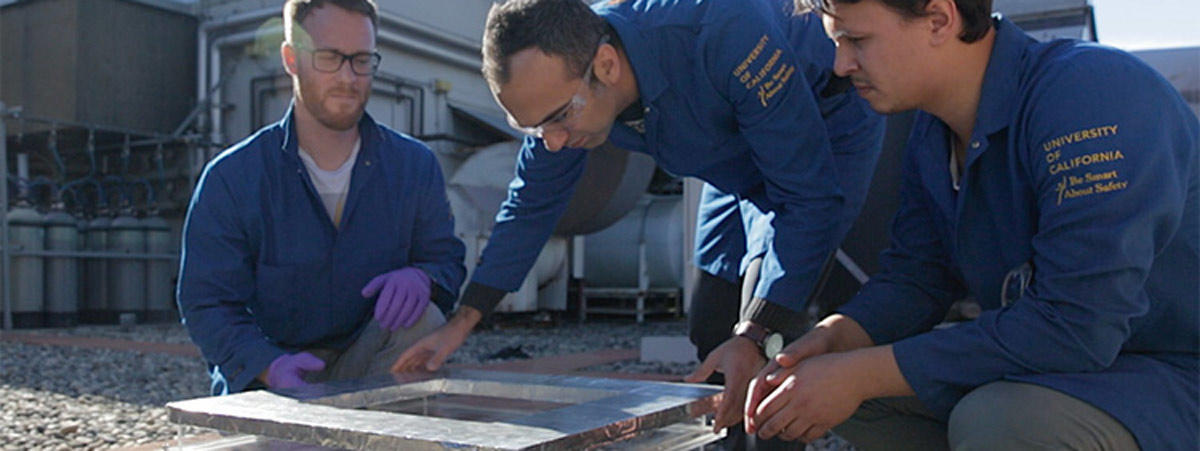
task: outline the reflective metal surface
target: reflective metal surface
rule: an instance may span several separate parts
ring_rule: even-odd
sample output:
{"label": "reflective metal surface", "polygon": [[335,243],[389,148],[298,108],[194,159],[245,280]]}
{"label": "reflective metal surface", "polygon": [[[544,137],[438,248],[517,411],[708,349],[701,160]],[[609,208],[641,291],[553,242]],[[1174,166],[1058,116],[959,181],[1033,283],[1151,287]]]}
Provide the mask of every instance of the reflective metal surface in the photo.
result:
{"label": "reflective metal surface", "polygon": [[515,449],[579,449],[603,447],[713,412],[720,389],[712,386],[550,375],[538,375],[468,370],[447,370],[435,373],[395,375],[352,381],[339,381],[276,392],[258,391],[168,403],[169,418],[174,422],[334,448],[446,449],[451,448],[510,450]]}

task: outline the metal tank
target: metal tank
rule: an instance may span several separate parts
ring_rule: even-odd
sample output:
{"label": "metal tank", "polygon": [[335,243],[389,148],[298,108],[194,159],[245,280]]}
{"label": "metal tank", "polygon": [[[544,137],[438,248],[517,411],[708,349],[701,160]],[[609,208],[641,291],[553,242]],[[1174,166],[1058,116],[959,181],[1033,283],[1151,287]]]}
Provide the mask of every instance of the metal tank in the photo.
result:
{"label": "metal tank", "polygon": [[[561,311],[567,309],[566,291],[567,287],[567,240],[562,237],[552,236],[547,242],[518,290],[508,294],[496,305],[494,311],[507,313],[516,312],[528,312],[542,310],[554,310]],[[485,241],[480,248],[486,245]]]}
{"label": "metal tank", "polygon": [[[97,258],[87,258],[84,267],[84,287],[81,305],[81,321],[88,323],[112,323],[116,320],[108,301],[108,260]],[[112,221],[106,208],[100,207],[97,211],[96,216],[89,221],[83,234],[84,238],[84,247],[86,251],[96,253],[108,251],[108,231],[111,225]]]}
{"label": "metal tank", "polygon": [[[567,302],[567,241],[561,237],[600,230],[614,223],[637,205],[653,174],[655,166],[653,160],[647,155],[629,152],[607,144],[588,152],[586,167],[578,182],[578,186],[556,228],[555,235],[546,244],[518,291],[507,295],[495,309],[504,312],[520,312],[539,310],[565,310]],[[447,179],[447,193],[456,224],[455,231],[467,246],[466,265],[469,279],[489,236],[497,213],[506,196],[521,142],[505,142],[478,149]]]}
{"label": "metal tank", "polygon": [[[73,257],[48,257],[45,261],[45,297],[46,325],[50,327],[70,327],[76,325],[79,319],[79,277],[78,260]],[[50,251],[77,252],[81,246],[81,239],[76,218],[65,211],[64,206],[60,203],[53,206],[45,221],[45,248]]]}
{"label": "metal tank", "polygon": [[[45,305],[43,280],[44,274],[44,261],[42,257],[32,256],[15,256],[11,257],[9,293],[12,301],[14,327],[24,328],[44,326],[44,309]],[[43,251],[45,241],[44,216],[31,207],[28,203],[22,201],[8,213],[10,248],[13,252],[32,251]]]}
{"label": "metal tank", "polygon": [[584,267],[584,277],[589,286],[611,288],[630,288],[639,287],[639,277],[643,274],[648,280],[647,288],[677,288],[682,285],[684,244],[682,236],[683,222],[682,198],[678,196],[656,196],[646,195],[637,207],[615,224],[601,231],[585,236]]}
{"label": "metal tank", "polygon": [[[144,259],[122,258],[113,258],[108,260],[109,282],[108,280],[109,305],[117,319],[125,315],[133,314],[134,321],[140,321],[146,308],[146,291],[145,287],[146,263]],[[145,231],[142,224],[134,215],[131,209],[125,209],[112,222],[108,230],[108,252],[115,254],[142,254],[146,253]]]}
{"label": "metal tank", "polygon": [[[146,265],[145,287],[146,297],[146,308],[145,317],[147,322],[162,322],[171,321],[177,318],[173,294],[172,280],[175,268],[172,260],[150,259]],[[142,219],[142,226],[145,230],[146,242],[146,252],[152,254],[172,254],[174,250],[169,225],[165,219],[158,215],[156,211],[151,211],[147,217]]]}

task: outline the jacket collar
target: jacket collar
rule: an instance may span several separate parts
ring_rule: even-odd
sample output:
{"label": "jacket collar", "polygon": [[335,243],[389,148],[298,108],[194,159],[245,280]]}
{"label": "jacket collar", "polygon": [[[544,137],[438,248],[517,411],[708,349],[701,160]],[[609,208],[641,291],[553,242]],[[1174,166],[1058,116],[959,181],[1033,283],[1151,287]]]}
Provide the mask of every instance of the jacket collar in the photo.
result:
{"label": "jacket collar", "polygon": [[1036,42],[1005,17],[994,17],[993,22],[996,35],[985,74],[976,115],[976,121],[974,132],[976,136],[987,136],[1008,126],[1019,102],[1018,85],[1024,66],[1025,51],[1030,45]]}
{"label": "jacket collar", "polygon": [[[361,143],[358,161],[371,161],[376,159],[378,151],[378,141],[380,137],[376,122],[365,110],[358,123]],[[278,125],[284,134],[281,144],[281,149],[286,155],[290,155],[298,159],[298,139],[295,128],[295,111],[296,105],[294,97]]]}
{"label": "jacket collar", "polygon": [[616,31],[621,41],[623,50],[628,57],[638,84],[639,95],[644,105],[650,105],[666,88],[666,80],[657,62],[661,61],[657,49],[648,43],[639,28],[619,12],[602,9],[596,12],[609,23]]}

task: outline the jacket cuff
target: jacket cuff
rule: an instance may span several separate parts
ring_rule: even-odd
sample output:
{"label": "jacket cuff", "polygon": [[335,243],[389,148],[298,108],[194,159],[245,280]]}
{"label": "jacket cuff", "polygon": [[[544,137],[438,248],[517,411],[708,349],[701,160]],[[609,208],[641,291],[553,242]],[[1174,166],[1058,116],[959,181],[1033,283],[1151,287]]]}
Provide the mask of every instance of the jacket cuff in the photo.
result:
{"label": "jacket cuff", "polygon": [[854,320],[864,330],[875,345],[891,344],[896,341],[895,337],[887,331],[887,327],[884,327],[885,322],[869,304],[869,303],[856,297],[849,302],[835,309],[834,313],[841,314]]}
{"label": "jacket cuff", "polygon": [[484,317],[487,317],[508,292],[475,282],[469,282],[459,302],[459,306],[469,306],[481,312]]}
{"label": "jacket cuff", "polygon": [[759,297],[754,297],[742,313],[742,320],[749,320],[770,330],[782,334],[787,341],[791,341],[801,336],[806,328],[806,315],[801,312],[797,312]]}
{"label": "jacket cuff", "polygon": [[457,291],[461,286],[450,287],[449,284],[441,279],[438,265],[425,263],[419,263],[412,266],[422,270],[430,280],[431,291],[431,300],[439,309],[445,315],[451,311],[457,298]]}
{"label": "jacket cuff", "polygon": [[221,373],[229,383],[229,392],[234,393],[243,391],[256,380],[257,376],[265,370],[277,358],[287,352],[264,341],[254,344],[241,351],[246,356],[240,359],[233,359],[229,363],[231,367],[220,367]]}
{"label": "jacket cuff", "polygon": [[434,282],[436,283],[431,284],[431,300],[443,314],[448,316],[448,314],[453,308],[456,297],[456,295],[447,290],[441,285],[441,284]]}

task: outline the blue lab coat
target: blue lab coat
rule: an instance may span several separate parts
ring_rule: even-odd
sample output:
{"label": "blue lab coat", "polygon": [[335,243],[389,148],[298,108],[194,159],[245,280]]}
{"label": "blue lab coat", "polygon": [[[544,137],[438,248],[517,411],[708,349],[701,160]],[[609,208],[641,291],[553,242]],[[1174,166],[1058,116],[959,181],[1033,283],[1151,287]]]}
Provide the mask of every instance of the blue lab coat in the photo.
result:
{"label": "blue lab coat", "polygon": [[361,328],[372,318],[375,299],[361,297],[360,290],[376,275],[410,266],[422,269],[445,296],[435,300],[444,311],[450,307],[465,276],[463,244],[456,238],[440,168],[432,152],[420,142],[375,123],[366,113],[358,124],[361,142],[340,224],[336,229],[299,156],[291,107],[281,122],[266,127],[225,151],[207,165],[194,192],[185,224],[178,296],[182,316],[192,338],[212,367],[213,394],[242,391],[278,356],[311,348],[343,349],[353,342]]}
{"label": "blue lab coat", "polygon": [[737,197],[722,192],[706,182],[702,187],[698,204],[696,232],[694,239],[694,263],[701,270],[735,284],[740,282],[742,260],[746,252],[746,240]]}
{"label": "blue lab coat", "polygon": [[[899,210],[892,228],[893,245],[881,256],[882,270],[841,311],[861,324],[877,344],[892,343],[901,372],[926,406],[944,418],[965,394],[989,381],[1006,380],[1037,384],[1063,392],[1104,410],[1128,428],[1144,449],[1195,449],[1197,442],[1198,361],[1200,288],[1200,220],[1197,155],[1200,150],[1200,123],[1171,85],[1152,69],[1128,54],[1095,44],[1066,40],[1038,43],[1008,21],[999,19],[958,193],[952,189],[949,167],[949,128],[936,117],[919,112],[906,151]],[[985,310],[978,319],[954,327],[930,331],[944,316],[952,300],[972,295]],[[1031,269],[1027,289],[1008,273],[1025,265]]]}
{"label": "blue lab coat", "polygon": [[[856,215],[861,202],[846,200],[864,198],[880,147],[883,123],[847,85],[830,82],[834,49],[816,15],[792,16],[782,2],[760,0],[602,2],[593,8],[615,29],[633,67],[644,111],[644,135],[623,123],[615,124],[608,139],[618,147],[651,155],[662,169],[677,175],[697,177],[753,208],[773,216],[764,226],[751,227],[747,243],[764,243],[746,252],[765,256],[756,294],[777,308],[752,308],[755,320],[772,329],[794,328],[779,311],[801,311],[825,258],[835,249],[848,227],[840,225]],[[472,281],[508,292],[517,289],[561,215],[583,169],[586,149],[571,149],[548,153],[540,139],[527,137],[519,154],[515,177]],[[787,231],[771,236],[774,228]]]}

